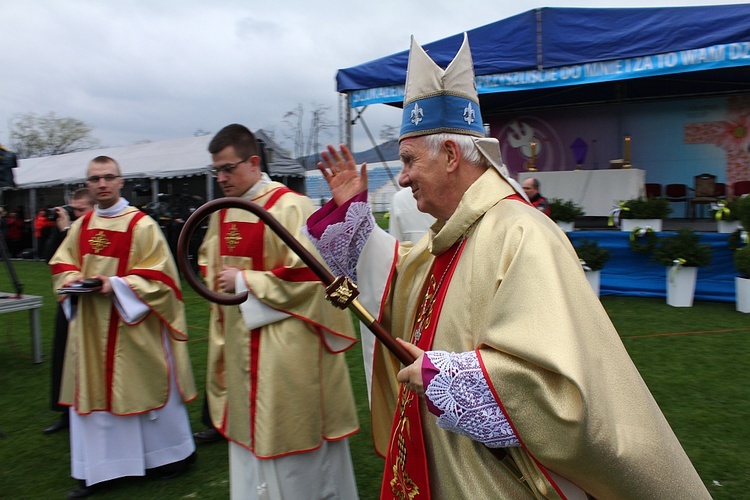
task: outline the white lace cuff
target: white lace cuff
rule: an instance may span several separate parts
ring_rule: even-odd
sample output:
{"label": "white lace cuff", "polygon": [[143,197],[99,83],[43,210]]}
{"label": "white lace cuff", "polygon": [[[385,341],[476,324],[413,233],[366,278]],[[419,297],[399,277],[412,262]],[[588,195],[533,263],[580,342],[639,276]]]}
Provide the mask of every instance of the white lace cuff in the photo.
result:
{"label": "white lace cuff", "polygon": [[492,448],[520,446],[520,443],[503,412],[495,399],[483,374],[475,352],[453,353],[442,351],[429,351],[425,353],[429,360],[439,371],[430,382],[425,391],[425,395],[436,408],[443,412],[438,418],[437,423],[439,427],[468,437]]}
{"label": "white lace cuff", "polygon": [[303,226],[303,232],[313,243],[335,276],[345,275],[355,283],[357,282],[356,267],[360,254],[367,240],[375,227],[375,219],[367,202],[354,202],[348,207],[344,221],[331,224],[325,230],[319,240],[314,237]]}

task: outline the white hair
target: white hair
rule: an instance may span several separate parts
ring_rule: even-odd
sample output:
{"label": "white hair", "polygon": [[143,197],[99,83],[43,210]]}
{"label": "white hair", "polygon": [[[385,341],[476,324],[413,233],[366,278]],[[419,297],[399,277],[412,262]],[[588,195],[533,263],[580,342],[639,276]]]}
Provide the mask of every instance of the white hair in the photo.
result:
{"label": "white hair", "polygon": [[488,167],[489,165],[485,158],[481,155],[475,144],[472,136],[461,134],[443,133],[429,135],[423,136],[426,141],[432,155],[434,156],[439,153],[445,141],[450,140],[454,141],[459,147],[461,154],[461,158],[470,164],[475,166]]}

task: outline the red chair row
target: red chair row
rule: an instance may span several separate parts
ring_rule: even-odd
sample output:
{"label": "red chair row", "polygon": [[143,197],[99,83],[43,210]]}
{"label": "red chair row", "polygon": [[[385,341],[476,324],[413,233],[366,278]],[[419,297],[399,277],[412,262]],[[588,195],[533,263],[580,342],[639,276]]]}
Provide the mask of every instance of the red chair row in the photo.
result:
{"label": "red chair row", "polygon": [[[685,218],[692,210],[692,217],[695,218],[697,207],[707,206],[728,195],[726,183],[716,182],[716,176],[712,174],[701,174],[694,177],[694,188],[684,184],[675,183],[665,185],[662,190],[662,185],[657,183],[645,183],[645,193],[647,198],[664,196],[669,202],[685,202]],[[750,179],[732,183],[731,192],[733,197],[750,194]]]}

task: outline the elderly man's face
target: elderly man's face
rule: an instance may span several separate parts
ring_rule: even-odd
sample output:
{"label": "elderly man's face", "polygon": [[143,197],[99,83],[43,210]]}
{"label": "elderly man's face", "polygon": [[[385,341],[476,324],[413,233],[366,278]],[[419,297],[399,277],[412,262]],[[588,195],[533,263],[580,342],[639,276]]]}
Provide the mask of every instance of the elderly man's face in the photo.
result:
{"label": "elderly man's face", "polygon": [[410,188],[415,199],[419,210],[440,219],[448,218],[444,215],[445,204],[441,198],[441,194],[444,189],[447,176],[445,169],[440,165],[441,155],[432,155],[427,141],[422,137],[404,139],[399,146],[399,154],[403,164],[403,168],[399,177],[399,185]]}

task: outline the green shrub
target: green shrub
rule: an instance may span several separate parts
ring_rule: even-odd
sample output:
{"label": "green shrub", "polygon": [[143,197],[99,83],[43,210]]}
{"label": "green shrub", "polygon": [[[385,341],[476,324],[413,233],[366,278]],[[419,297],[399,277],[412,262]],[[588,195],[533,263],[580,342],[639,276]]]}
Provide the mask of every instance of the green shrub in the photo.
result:
{"label": "green shrub", "polygon": [[734,212],[736,212],[736,216],[737,220],[741,223],[745,231],[750,231],[750,196],[746,195],[734,200]]}
{"label": "green shrub", "polygon": [[664,236],[660,238],[655,247],[652,256],[653,260],[666,266],[672,266],[675,259],[685,259],[684,266],[695,267],[703,267],[709,265],[712,252],[710,246],[706,244],[700,244],[700,236],[690,229],[685,228],[678,230],[675,235]]}
{"label": "green shrub", "polygon": [[579,258],[584,261],[587,266],[593,271],[601,270],[605,264],[609,259],[610,255],[609,251],[605,248],[599,246],[596,241],[586,239],[582,239],[579,244],[574,247]]}
{"label": "green shrub", "polygon": [[734,253],[734,264],[741,278],[750,278],[750,246],[746,245],[738,249]]}
{"label": "green shrub", "polygon": [[549,202],[550,212],[550,218],[557,222],[574,222],[577,217],[583,216],[585,212],[581,206],[570,200],[566,201],[558,198],[554,198]]}
{"label": "green shrub", "polygon": [[747,245],[743,238],[743,232],[746,232],[742,229],[738,229],[731,233],[728,237],[727,243],[730,250],[734,251],[741,247]]}
{"label": "green shrub", "polygon": [[649,228],[634,228],[629,237],[629,247],[635,252],[641,254],[650,254],[654,249],[658,240],[657,234],[652,228],[648,227]]}
{"label": "green shrub", "polygon": [[635,198],[625,201],[622,205],[622,210],[620,213],[620,218],[627,219],[664,219],[672,212],[668,201],[664,198],[649,198],[647,199]]}

